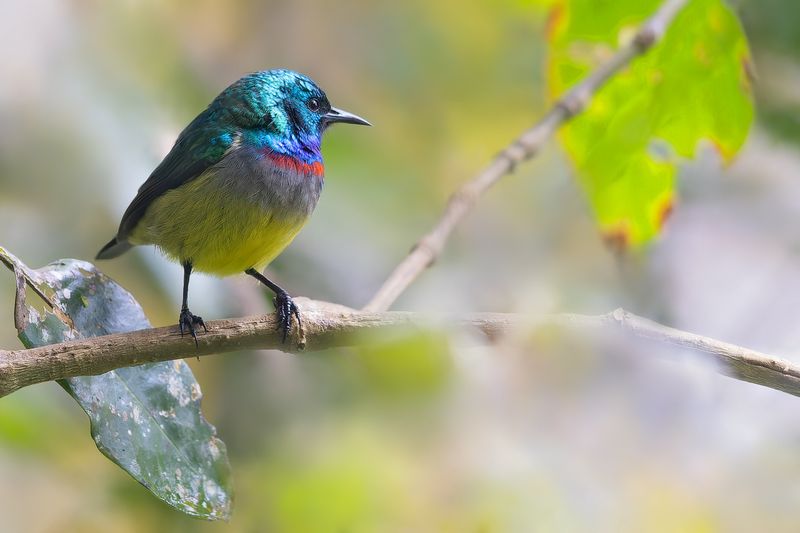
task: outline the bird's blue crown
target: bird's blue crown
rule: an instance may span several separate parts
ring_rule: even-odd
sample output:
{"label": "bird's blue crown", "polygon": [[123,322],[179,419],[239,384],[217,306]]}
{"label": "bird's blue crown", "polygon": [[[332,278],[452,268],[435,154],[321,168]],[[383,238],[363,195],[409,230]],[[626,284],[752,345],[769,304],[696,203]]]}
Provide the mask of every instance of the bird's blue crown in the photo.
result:
{"label": "bird's blue crown", "polygon": [[321,137],[326,125],[325,114],[332,109],[325,94],[310,78],[290,70],[276,69],[253,73],[243,77],[223,91],[209,107],[208,111],[213,119],[227,125],[227,129],[234,129],[241,143],[283,156],[294,158],[304,163],[321,163]]}

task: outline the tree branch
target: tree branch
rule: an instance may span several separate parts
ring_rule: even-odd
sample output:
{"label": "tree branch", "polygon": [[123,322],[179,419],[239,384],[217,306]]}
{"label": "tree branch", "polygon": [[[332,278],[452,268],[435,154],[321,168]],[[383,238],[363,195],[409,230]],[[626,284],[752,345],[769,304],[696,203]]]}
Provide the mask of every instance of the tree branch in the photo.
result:
{"label": "tree branch", "polygon": [[435,262],[454,228],[473,207],[479,198],[493,185],[503,177],[512,173],[518,164],[534,156],[557,129],[585,108],[595,93],[613,76],[629,64],[634,58],[650,49],[661,37],[687,0],[666,0],[654,15],[643,24],[629,43],[621,48],[616,53],[558,100],[539,122],[524,132],[499,154],[494,159],[486,168],[452,194],[437,225],[417,242],[409,254],[394,270],[369,302],[362,309],[371,312],[387,310],[418,276]]}
{"label": "tree branch", "polygon": [[[712,363],[717,371],[728,376],[800,396],[800,366],[788,361],[734,345],[667,327],[620,310],[597,316],[563,314],[540,317],[494,313],[482,313],[458,317],[446,317],[404,312],[373,313],[352,311],[340,306],[298,298],[305,327],[306,351],[359,344],[359,335],[403,327],[430,327],[443,325],[474,330],[490,341],[516,330],[555,328],[570,334],[618,332],[651,342],[689,349]],[[209,321],[207,333],[199,337],[197,348],[190,337],[181,337],[174,326],[83,339],[30,349],[0,352],[0,397],[24,387],[46,381],[88,375],[97,375],[119,368],[147,363],[250,349],[269,349],[292,350],[297,348],[296,338],[283,345],[273,314],[236,319]]]}

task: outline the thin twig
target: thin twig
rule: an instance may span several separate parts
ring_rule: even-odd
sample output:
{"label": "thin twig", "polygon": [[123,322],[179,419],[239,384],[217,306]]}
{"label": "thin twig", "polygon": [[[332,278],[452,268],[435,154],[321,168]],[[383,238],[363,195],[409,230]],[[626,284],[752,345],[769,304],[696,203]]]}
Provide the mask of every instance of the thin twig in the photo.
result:
{"label": "thin twig", "polygon": [[[59,319],[70,327],[73,327],[72,319],[63,311],[60,306],[55,304],[41,288],[40,286],[42,282],[37,278],[36,272],[32,270],[15,256],[0,245],[0,262],[15,274],[16,281],[15,304],[15,312],[14,316],[16,330],[21,331],[27,324],[28,312],[25,306],[25,299],[24,284],[27,284],[31,289],[50,309]],[[20,278],[25,281],[22,284]]]}
{"label": "thin twig", "polygon": [[473,207],[477,200],[493,185],[503,177],[514,172],[518,164],[534,156],[557,129],[585,108],[593,96],[609,79],[626,66],[636,57],[646,52],[661,38],[671,22],[688,0],[666,0],[654,15],[642,25],[632,40],[558,100],[538,123],[524,132],[506,148],[482,171],[456,191],[450,198],[442,215],[435,227],[418,241],[409,254],[394,270],[369,302],[362,309],[371,312],[387,310],[418,276],[436,261],[454,228]]}
{"label": "thin twig", "polygon": [[10,270],[14,273],[16,278],[22,277],[28,285],[42,300],[50,308],[55,310],[56,307],[52,300],[40,289],[39,284],[35,278],[35,274],[30,271],[25,264],[20,261],[12,254],[2,247],[0,247],[0,261]]}
{"label": "thin twig", "polygon": [[[297,298],[305,326],[306,351],[363,344],[362,335],[399,327],[427,328],[445,325],[476,330],[489,340],[495,340],[513,331],[555,327],[569,333],[619,332],[652,342],[688,349],[711,361],[718,372],[739,379],[800,396],[800,366],[788,361],[727,343],[667,327],[620,310],[598,316],[566,314],[535,317],[507,314],[483,313],[459,317],[447,317],[401,312],[368,313],[351,311],[334,305]],[[283,345],[273,314],[210,322],[208,333],[199,336],[197,348],[189,337],[181,337],[175,326],[71,341],[32,349],[0,352],[0,397],[24,387],[46,381],[86,375],[95,375],[119,368],[153,362],[251,349],[293,349],[298,345]],[[677,355],[674,350],[666,355]]]}

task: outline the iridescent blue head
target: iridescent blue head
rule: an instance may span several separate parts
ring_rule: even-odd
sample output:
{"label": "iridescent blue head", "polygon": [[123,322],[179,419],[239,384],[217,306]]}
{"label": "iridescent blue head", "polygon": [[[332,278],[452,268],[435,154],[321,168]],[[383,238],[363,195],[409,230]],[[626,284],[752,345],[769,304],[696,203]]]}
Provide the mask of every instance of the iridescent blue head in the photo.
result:
{"label": "iridescent blue head", "polygon": [[339,122],[366,125],[370,125],[367,121],[355,115],[331,106],[325,93],[310,78],[289,70],[277,69],[253,73],[245,76],[224,90],[211,105],[209,110],[216,119],[235,129],[241,143],[264,150],[269,154],[294,158],[304,163],[321,162],[320,146],[322,134],[329,125]]}

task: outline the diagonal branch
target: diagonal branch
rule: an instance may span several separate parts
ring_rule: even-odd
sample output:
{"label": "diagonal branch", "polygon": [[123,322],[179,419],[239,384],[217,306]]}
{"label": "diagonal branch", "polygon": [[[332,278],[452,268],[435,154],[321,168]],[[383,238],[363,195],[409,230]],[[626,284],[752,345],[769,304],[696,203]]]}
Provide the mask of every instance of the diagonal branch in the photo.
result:
{"label": "diagonal branch", "polygon": [[687,0],[666,0],[654,15],[643,24],[630,42],[559,99],[538,123],[524,132],[498,155],[487,167],[453,193],[437,225],[417,242],[410,253],[395,269],[363,309],[371,312],[387,310],[421,273],[433,264],[441,253],[450,234],[456,226],[474,206],[479,198],[493,185],[503,177],[512,173],[518,164],[534,156],[559,127],[581,112],[588,104],[595,93],[613,76],[628,65],[633,59],[649,50],[661,37]]}
{"label": "diagonal branch", "polygon": [[[568,334],[617,333],[654,343],[693,351],[724,375],[800,396],[800,365],[738,346],[664,326],[621,310],[598,316],[564,314],[539,317],[494,313],[483,313],[454,317],[402,312],[371,313],[354,311],[331,304],[298,298],[305,327],[306,350],[358,345],[364,334],[385,332],[390,329],[402,327],[411,328],[445,326],[471,329],[491,341],[511,332],[553,328]],[[119,368],[154,362],[252,349],[292,349],[283,343],[273,315],[261,315],[237,319],[210,321],[208,333],[199,337],[197,346],[189,337],[181,337],[174,326],[83,339],[30,349],[0,352],[0,397],[24,387],[46,381],[103,373]],[[668,356],[681,356],[681,350],[670,350]]]}

